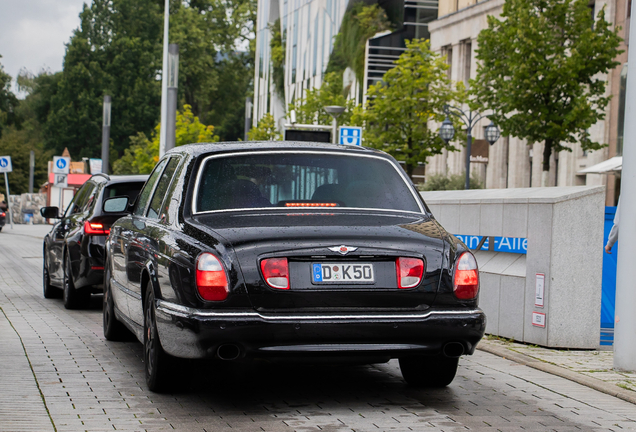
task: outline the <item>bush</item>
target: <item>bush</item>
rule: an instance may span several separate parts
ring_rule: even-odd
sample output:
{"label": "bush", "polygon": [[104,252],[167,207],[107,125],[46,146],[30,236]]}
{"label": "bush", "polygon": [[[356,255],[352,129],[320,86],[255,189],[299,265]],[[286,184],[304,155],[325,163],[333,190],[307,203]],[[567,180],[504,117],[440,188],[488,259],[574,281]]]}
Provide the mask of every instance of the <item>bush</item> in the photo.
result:
{"label": "bush", "polygon": [[[436,174],[434,175],[426,176],[426,181],[423,185],[419,185],[418,188],[423,191],[457,190],[463,190],[465,185],[465,174],[455,174],[448,177],[441,174]],[[482,182],[477,177],[473,171],[469,183],[470,189],[483,189],[484,187]]]}

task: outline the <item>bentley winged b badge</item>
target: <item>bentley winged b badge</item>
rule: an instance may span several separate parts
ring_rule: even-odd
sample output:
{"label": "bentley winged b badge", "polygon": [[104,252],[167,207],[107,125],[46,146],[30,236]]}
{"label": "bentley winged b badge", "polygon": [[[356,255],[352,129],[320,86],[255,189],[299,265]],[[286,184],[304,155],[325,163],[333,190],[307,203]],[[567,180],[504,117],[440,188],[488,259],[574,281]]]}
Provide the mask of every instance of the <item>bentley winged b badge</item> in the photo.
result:
{"label": "bentley winged b badge", "polygon": [[357,247],[350,247],[343,245],[340,246],[330,247],[328,249],[333,252],[337,252],[341,254],[341,255],[345,255],[358,249]]}

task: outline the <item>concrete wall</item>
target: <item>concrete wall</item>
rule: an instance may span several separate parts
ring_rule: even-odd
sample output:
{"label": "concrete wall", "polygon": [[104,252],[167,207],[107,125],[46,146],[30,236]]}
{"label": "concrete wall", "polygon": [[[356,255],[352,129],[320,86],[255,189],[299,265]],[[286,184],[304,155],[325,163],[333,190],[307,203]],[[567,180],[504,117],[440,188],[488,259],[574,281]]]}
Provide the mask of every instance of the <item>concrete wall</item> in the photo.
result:
{"label": "concrete wall", "polygon": [[[488,316],[487,333],[550,347],[575,348],[597,348],[599,343],[605,188],[601,186],[421,192],[435,216],[448,231],[454,234],[527,238],[527,255],[487,251],[476,251],[475,255],[479,264],[481,280],[480,304]],[[545,274],[544,307],[535,306],[536,274]],[[546,314],[546,328],[533,326],[532,319],[534,312]]]}

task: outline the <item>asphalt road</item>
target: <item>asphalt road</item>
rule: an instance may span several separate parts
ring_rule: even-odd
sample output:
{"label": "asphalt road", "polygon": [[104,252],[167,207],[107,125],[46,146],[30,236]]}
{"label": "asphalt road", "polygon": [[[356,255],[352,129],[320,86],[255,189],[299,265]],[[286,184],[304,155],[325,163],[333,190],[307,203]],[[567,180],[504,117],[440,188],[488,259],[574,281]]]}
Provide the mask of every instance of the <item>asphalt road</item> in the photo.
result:
{"label": "asphalt road", "polygon": [[46,300],[42,296],[41,279],[42,227],[23,227],[0,232],[0,406],[0,431],[107,431],[167,430],[190,431],[338,431],[429,430],[434,431],[499,430],[614,431],[636,429],[636,406],[564,379],[479,351],[475,355],[462,358],[457,378],[447,389],[417,390],[404,385],[396,361],[374,366],[240,365],[229,363],[187,363],[176,374],[177,387],[172,394],[153,394],[145,388],[141,345],[137,342],[106,342],[102,333],[101,296],[93,296],[89,310],[67,311],[59,299]]}

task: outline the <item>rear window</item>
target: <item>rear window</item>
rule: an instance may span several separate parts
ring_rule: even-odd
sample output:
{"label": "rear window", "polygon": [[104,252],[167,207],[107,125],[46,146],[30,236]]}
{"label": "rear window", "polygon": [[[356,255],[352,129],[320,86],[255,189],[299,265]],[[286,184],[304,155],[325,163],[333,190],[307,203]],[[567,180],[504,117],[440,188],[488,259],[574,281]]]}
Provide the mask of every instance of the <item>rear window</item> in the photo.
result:
{"label": "rear window", "polygon": [[143,186],[145,182],[132,182],[128,183],[118,183],[107,186],[104,190],[103,200],[113,197],[118,196],[126,196],[129,198],[129,202],[133,203],[137,197]]}
{"label": "rear window", "polygon": [[382,158],[342,155],[307,153],[279,153],[273,154],[268,153],[210,158],[204,165],[199,180],[196,199],[196,212],[273,207],[300,208],[333,208],[338,207],[353,208],[388,209],[415,212],[422,212],[409,186],[393,164]]}

